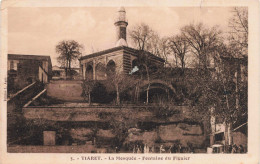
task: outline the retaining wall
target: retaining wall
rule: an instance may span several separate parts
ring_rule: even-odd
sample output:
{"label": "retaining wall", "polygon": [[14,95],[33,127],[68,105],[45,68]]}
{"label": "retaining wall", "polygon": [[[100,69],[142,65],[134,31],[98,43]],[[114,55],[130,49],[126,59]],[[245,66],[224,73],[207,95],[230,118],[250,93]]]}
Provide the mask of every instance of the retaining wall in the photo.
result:
{"label": "retaining wall", "polygon": [[[178,114],[174,114],[174,115],[165,119],[157,118],[153,111],[148,111],[150,110],[146,108],[136,107],[27,107],[23,109],[23,113],[25,118],[30,119],[36,119],[40,118],[48,120],[57,121],[93,121],[104,122],[111,121],[111,119],[119,120],[127,119],[135,121],[135,120],[145,122],[159,122],[163,123],[172,122],[178,122],[182,121],[187,117],[182,113]],[[181,106],[180,109],[181,111]]]}
{"label": "retaining wall", "polygon": [[83,101],[83,97],[81,96],[82,92],[82,81],[78,80],[56,80],[58,81],[52,80],[47,86],[47,96],[66,101],[71,101],[69,102],[78,101]]}

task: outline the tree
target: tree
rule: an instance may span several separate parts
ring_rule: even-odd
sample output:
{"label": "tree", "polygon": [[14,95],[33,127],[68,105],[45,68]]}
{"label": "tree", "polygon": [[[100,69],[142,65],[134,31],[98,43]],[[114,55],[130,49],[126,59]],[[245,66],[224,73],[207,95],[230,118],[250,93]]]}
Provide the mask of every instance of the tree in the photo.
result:
{"label": "tree", "polygon": [[170,65],[169,59],[168,59],[171,53],[171,49],[169,45],[170,44],[169,41],[170,43],[170,38],[166,37],[164,37],[160,39],[158,44],[156,45],[158,45],[158,49],[157,54],[154,54],[159,57],[160,57],[165,60],[165,66],[166,64]]}
{"label": "tree", "polygon": [[234,7],[231,12],[233,13],[233,16],[230,18],[229,23],[229,29],[230,27],[229,36],[228,40],[229,38],[230,49],[232,50],[232,54],[236,56],[247,56],[248,52],[248,9],[245,7]]}
{"label": "tree", "polygon": [[215,56],[216,66],[218,69],[217,74],[217,78],[216,82],[218,82],[221,88],[223,93],[221,93],[217,99],[222,100],[219,104],[215,109],[215,114],[223,119],[226,126],[226,134],[227,134],[226,138],[227,144],[232,144],[232,134],[233,126],[242,121],[246,116],[247,121],[247,80],[241,80],[242,75],[240,74],[242,66],[247,66],[247,61],[242,58],[238,58],[233,56],[229,49],[226,48],[226,52],[222,51],[225,50],[225,47],[221,46]]}
{"label": "tree", "polygon": [[184,37],[180,35],[177,35],[169,39],[170,40],[169,43],[169,47],[170,47],[172,51],[175,56],[176,64],[176,68],[178,64],[178,60],[176,59],[179,59],[179,62],[181,66],[182,71],[182,75],[184,73],[186,61],[186,56],[189,50],[189,45],[187,41]]}
{"label": "tree", "polygon": [[214,52],[215,48],[215,46],[221,42],[221,36],[220,38],[221,31],[215,26],[211,28],[207,28],[201,23],[197,24],[192,24],[185,26],[181,29],[182,35],[186,41],[187,42],[189,43],[190,47],[191,53],[195,55],[197,59],[198,63],[198,68],[203,69],[207,69],[210,63],[210,55]]}
{"label": "tree", "polygon": [[153,30],[147,24],[143,23],[142,23],[133,27],[133,28],[129,33],[135,48],[139,49],[137,50],[148,51],[152,53],[151,51],[155,52],[156,50],[155,44],[159,39],[159,37],[157,33]]}
{"label": "tree", "polygon": [[151,84],[150,82],[150,78],[152,77],[150,77],[152,70],[153,65],[154,67],[154,62],[153,64],[151,58],[151,54],[149,54],[149,52],[144,51],[140,50],[138,51],[137,64],[137,65],[139,69],[139,71],[141,75],[141,80],[143,80],[143,77],[146,77],[148,83],[146,91],[146,104],[150,103],[149,102],[149,92]]}
{"label": "tree", "polygon": [[121,71],[120,70],[118,67],[117,69],[113,70],[108,70],[107,73],[107,79],[108,80],[104,81],[104,84],[109,91],[116,91],[116,104],[119,105],[121,101],[120,96],[122,92],[126,91],[129,87],[134,86],[135,82],[135,80],[129,75],[128,75]]}
{"label": "tree", "polygon": [[136,49],[143,51],[147,51],[151,53],[156,56],[160,57],[166,60],[167,62],[167,57],[169,52],[167,44],[168,43],[168,39],[167,37],[161,38],[157,32],[152,29],[149,25],[142,23],[135,26],[134,26],[132,30],[130,30],[130,37]]}
{"label": "tree", "polygon": [[163,38],[161,39],[159,35],[146,24],[142,23],[140,25],[136,25],[130,32],[130,37],[132,40],[135,46],[139,51],[138,52],[138,60],[137,64],[139,68],[139,72],[141,73],[141,78],[143,78],[144,74],[147,78],[148,84],[147,89],[146,102],[148,105],[149,101],[149,97],[150,81],[150,72],[153,66],[151,62],[151,54],[167,59],[168,52],[167,45],[168,40],[167,38]]}
{"label": "tree", "polygon": [[[185,94],[187,99],[191,106],[195,106],[191,113],[193,118],[196,120],[200,120],[204,125],[205,129],[204,134],[209,133],[209,125],[211,114],[211,109],[222,102],[219,97],[220,96],[219,92],[223,91],[223,87],[219,87],[219,83],[215,80],[213,75],[215,70],[210,64],[213,61],[214,53],[222,41],[221,31],[215,26],[211,28],[207,28],[201,23],[197,24],[192,24],[185,26],[181,29],[181,37],[177,40],[182,40],[188,43],[189,48],[189,52],[195,57],[194,61],[198,64],[193,66],[197,69],[192,69],[193,72],[190,74],[189,79],[185,80],[186,90],[187,90]],[[182,58],[182,55],[179,56]]]}
{"label": "tree", "polygon": [[[230,63],[224,65],[226,66],[232,62],[235,68],[232,69],[233,75],[231,80],[234,84],[233,95],[233,104],[232,108],[234,113],[231,113],[230,120],[228,126],[230,132],[229,137],[229,144],[233,143],[232,142],[232,133],[231,135],[232,126],[236,125],[239,121],[241,124],[247,121],[248,108],[247,104],[248,96],[247,92],[248,90],[248,82],[247,78],[248,72],[247,66],[248,54],[248,7],[235,7],[231,9],[233,14],[229,21],[229,30],[230,28],[228,39],[228,43],[227,47],[229,56],[224,59],[226,63],[228,62]],[[232,95],[227,95],[230,96]]]}
{"label": "tree", "polygon": [[192,100],[192,105],[197,105],[192,112],[193,117],[202,120],[207,120],[211,117],[217,118],[222,120],[222,122],[225,126],[225,135],[226,144],[232,144],[232,134],[233,126],[247,116],[247,81],[241,81],[240,76],[238,73],[243,63],[246,64],[247,61],[241,61],[241,58],[234,58],[230,52],[230,50],[227,45],[221,44],[215,46],[214,58],[214,62],[215,66],[211,73],[206,76],[202,77],[196,74],[194,78],[188,82],[189,86],[190,100]]}
{"label": "tree", "polygon": [[65,67],[66,77],[67,77],[69,71],[70,73],[71,69],[71,64],[74,60],[78,59],[81,54],[82,48],[83,50],[83,45],[81,45],[77,42],[73,40],[64,40],[60,42],[59,42],[57,46],[56,47],[56,51],[59,55],[58,59],[57,57],[58,62],[59,62]]}
{"label": "tree", "polygon": [[90,106],[91,104],[91,93],[95,87],[97,83],[96,82],[95,80],[84,80],[82,84],[82,91],[83,89],[82,95],[83,97],[88,99],[88,102]]}

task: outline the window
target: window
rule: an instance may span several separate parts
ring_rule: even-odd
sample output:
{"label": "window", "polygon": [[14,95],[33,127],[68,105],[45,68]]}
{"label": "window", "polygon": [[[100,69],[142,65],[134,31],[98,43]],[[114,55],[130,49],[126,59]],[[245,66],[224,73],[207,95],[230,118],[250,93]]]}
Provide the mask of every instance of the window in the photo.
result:
{"label": "window", "polygon": [[14,61],[12,59],[10,62],[10,70],[14,70]]}

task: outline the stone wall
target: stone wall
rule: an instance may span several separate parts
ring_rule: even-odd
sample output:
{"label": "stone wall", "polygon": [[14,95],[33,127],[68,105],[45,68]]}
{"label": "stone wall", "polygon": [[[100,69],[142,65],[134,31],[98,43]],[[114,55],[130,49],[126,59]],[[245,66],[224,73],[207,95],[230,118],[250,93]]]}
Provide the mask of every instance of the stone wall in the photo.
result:
{"label": "stone wall", "polygon": [[[39,118],[48,120],[57,121],[94,121],[103,122],[110,121],[112,116],[114,120],[121,120],[123,116],[129,119],[142,120],[146,121],[145,120],[149,121],[150,120],[154,117],[152,112],[146,111],[138,111],[138,113],[135,109],[112,107],[111,108],[105,107],[25,107],[27,108],[23,108],[23,111],[25,118],[30,119],[35,119]],[[156,120],[156,118],[153,119]]]}
{"label": "stone wall", "polygon": [[199,146],[203,144],[204,138],[202,130],[200,126],[196,125],[190,125],[186,123],[177,123],[179,124],[162,125],[158,127],[158,132],[160,139],[167,142],[179,140],[182,145],[187,146],[187,143],[191,143],[194,145]]}
{"label": "stone wall", "polygon": [[47,86],[47,96],[53,97],[53,98],[62,100],[67,101],[83,101],[83,97],[81,96],[82,92],[82,81],[72,80],[60,80],[56,81],[51,81]]}
{"label": "stone wall", "polygon": [[[34,106],[23,108],[23,113],[26,119],[35,119],[40,118],[48,120],[57,121],[95,121],[104,122],[111,121],[111,118],[119,121],[123,119],[127,119],[135,121],[142,120],[142,122],[155,122],[159,123],[176,122],[180,122],[189,117],[187,116],[181,112],[182,113],[175,114],[166,118],[159,118],[154,111],[151,111],[149,107],[129,107],[107,106],[101,106],[97,107],[93,106],[83,106],[79,107],[67,106],[62,106],[57,105],[53,106]],[[179,110],[183,109],[179,106]]]}
{"label": "stone wall", "polygon": [[125,141],[126,143],[130,143],[141,142],[150,146],[160,143],[163,143],[167,145],[171,145],[175,143],[181,143],[182,146],[187,147],[189,143],[196,147],[201,147],[205,141],[205,137],[203,135],[202,129],[200,125],[191,125],[184,122],[180,123],[171,123],[167,125],[159,124],[153,130],[149,131],[143,131],[139,129],[133,128],[129,129],[128,131],[128,135]]}
{"label": "stone wall", "polygon": [[[205,140],[203,129],[200,123],[187,122],[187,118],[183,113],[177,114],[167,118],[159,118],[155,116],[155,112],[149,110],[149,108],[141,107],[107,107],[109,106],[99,107],[92,106],[86,107],[71,107],[68,105],[65,107],[31,107],[23,108],[23,113],[26,119],[32,119],[37,121],[38,118],[53,121],[64,122],[64,127],[68,128],[72,141],[70,142],[80,144],[90,142],[96,142],[102,145],[111,144],[115,144],[117,135],[118,135],[115,128],[123,125],[123,128],[126,128],[124,144],[139,143],[147,144],[150,146],[157,144],[171,144],[179,142],[182,146],[186,146],[190,143],[196,147],[200,147],[204,144]],[[99,123],[108,125],[106,126],[85,126],[88,124],[97,124]],[[65,124],[77,124],[77,126],[73,127],[66,126]],[[84,123],[80,126],[79,122]]]}

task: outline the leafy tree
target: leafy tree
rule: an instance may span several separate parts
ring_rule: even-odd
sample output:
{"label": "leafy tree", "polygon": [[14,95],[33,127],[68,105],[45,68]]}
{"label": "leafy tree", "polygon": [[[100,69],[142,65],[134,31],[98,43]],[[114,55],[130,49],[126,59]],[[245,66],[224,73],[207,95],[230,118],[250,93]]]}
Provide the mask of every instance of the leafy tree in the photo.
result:
{"label": "leafy tree", "polygon": [[234,58],[231,54],[227,46],[223,45],[216,45],[214,56],[213,54],[215,67],[213,69],[209,69],[210,74],[202,77],[195,73],[193,79],[189,79],[187,87],[189,88],[189,94],[192,106],[197,106],[193,109],[192,114],[193,118],[201,120],[205,120],[205,122],[209,122],[209,117],[214,117],[220,119],[225,126],[226,127],[225,132],[226,144],[232,144],[232,135],[233,125],[237,124],[242,121],[247,115],[247,80],[242,81],[240,72],[241,68],[247,61],[242,60],[239,58]]}
{"label": "leafy tree", "polygon": [[68,72],[71,72],[71,64],[74,60],[78,59],[81,54],[82,48],[83,50],[83,45],[81,45],[77,42],[73,40],[64,40],[60,42],[56,46],[56,51],[59,55],[60,56],[56,59],[61,63],[61,65],[65,67],[66,76],[67,78]]}
{"label": "leafy tree", "polygon": [[[228,92],[225,96],[226,100],[226,105],[229,113],[226,112],[222,114],[224,118],[227,125],[227,131],[228,133],[227,140],[229,144],[232,144],[232,131],[235,125],[237,126],[243,124],[247,121],[248,113],[248,108],[247,104],[248,96],[247,92],[248,90],[248,78],[247,80],[248,72],[247,66],[248,54],[248,7],[234,7],[231,11],[233,14],[229,21],[229,28],[228,45],[217,49],[220,51],[216,54],[225,54],[224,57],[220,55],[216,57],[218,57],[219,73],[222,74],[222,81],[228,84],[232,84],[232,88],[227,88]],[[231,86],[227,85],[225,86]]]}
{"label": "leafy tree", "polygon": [[244,122],[247,118],[248,109],[247,106],[247,79],[241,72],[242,68],[247,66],[247,59],[243,58],[234,57],[228,48],[221,46],[215,56],[216,65],[217,69],[216,73],[217,77],[217,81],[222,88],[223,94],[220,95],[219,98],[221,97],[225,99],[220,102],[224,102],[222,111],[220,107],[215,108],[215,114],[221,117],[226,125],[227,129],[227,140],[226,140],[228,144],[232,144],[232,134],[233,126],[238,124],[240,122]]}

